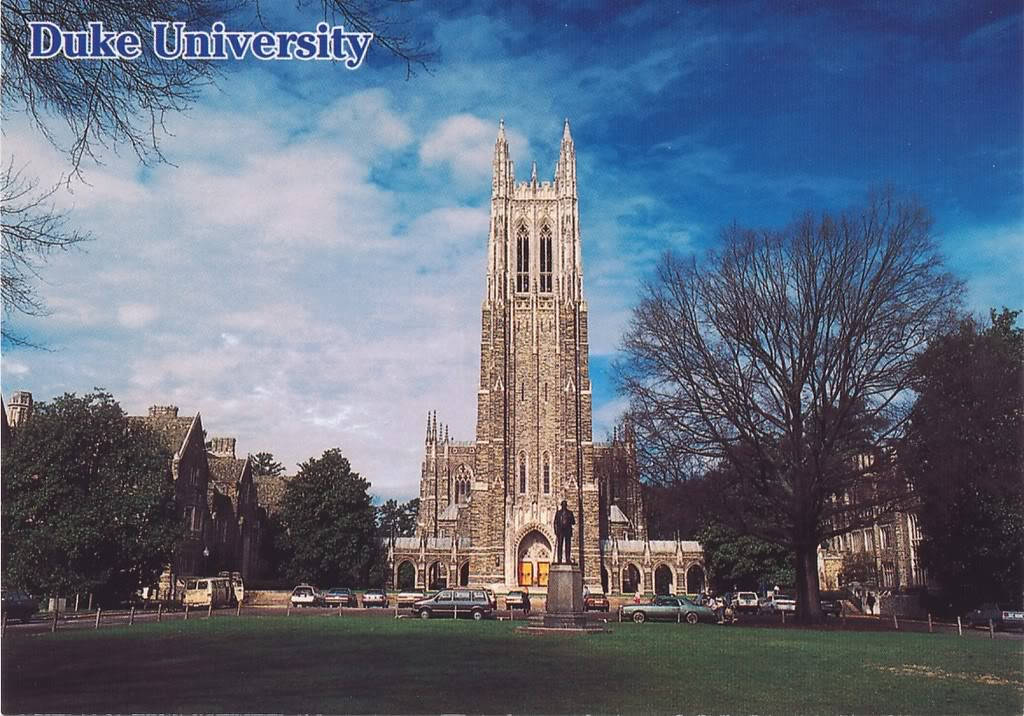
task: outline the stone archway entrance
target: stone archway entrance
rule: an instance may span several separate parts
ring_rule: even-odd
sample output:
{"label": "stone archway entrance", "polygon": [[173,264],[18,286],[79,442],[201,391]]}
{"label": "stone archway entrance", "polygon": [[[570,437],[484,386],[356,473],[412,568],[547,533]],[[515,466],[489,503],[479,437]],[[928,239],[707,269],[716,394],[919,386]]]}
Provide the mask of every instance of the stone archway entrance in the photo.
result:
{"label": "stone archway entrance", "polygon": [[447,588],[447,570],[443,564],[439,561],[435,561],[430,566],[428,570],[428,584],[427,589],[432,591]]}
{"label": "stone archway entrance", "polygon": [[465,562],[461,567],[459,571],[459,586],[468,586],[469,582],[469,562]]}
{"label": "stone archway entrance", "polygon": [[655,569],[654,576],[655,594],[660,595],[666,595],[672,593],[673,575],[670,567],[666,565],[662,564]]}
{"label": "stone archway entrance", "polygon": [[686,593],[693,594],[703,593],[705,586],[705,574],[703,569],[700,565],[694,564],[687,569],[686,576]]}
{"label": "stone archway entrance", "polygon": [[397,570],[397,575],[396,584],[398,589],[403,590],[411,590],[415,588],[416,584],[416,569],[414,563],[410,560],[405,560],[400,563]]}
{"label": "stone archway entrance", "polygon": [[622,592],[625,594],[632,594],[638,591],[640,587],[640,573],[637,567],[632,564],[628,564],[623,568],[622,575]]}
{"label": "stone archway entrance", "polygon": [[548,571],[552,556],[552,548],[548,539],[540,531],[534,530],[527,533],[520,541],[517,551],[517,583],[521,586],[534,586],[547,587]]}

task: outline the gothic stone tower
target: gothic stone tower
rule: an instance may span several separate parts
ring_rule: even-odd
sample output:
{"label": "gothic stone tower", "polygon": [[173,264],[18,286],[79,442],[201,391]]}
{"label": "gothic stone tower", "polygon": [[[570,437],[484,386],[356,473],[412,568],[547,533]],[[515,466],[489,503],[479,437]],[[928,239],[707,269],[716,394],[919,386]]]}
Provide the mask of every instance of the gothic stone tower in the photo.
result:
{"label": "gothic stone tower", "polygon": [[583,294],[575,149],[566,120],[553,182],[538,182],[535,163],[529,181],[517,184],[502,123],[494,152],[486,295],[482,310],[481,360],[476,445],[478,474],[491,476],[491,484],[478,501],[473,494],[471,525],[500,524],[502,531],[474,529],[470,574],[484,582],[529,583],[531,571],[546,571],[554,541],[552,518],[563,498],[577,514],[573,553],[578,562],[581,530],[586,581],[599,583],[598,494],[594,479],[591,431],[591,392],[588,371],[587,307]]}
{"label": "gothic stone tower", "polygon": [[565,499],[577,518],[572,554],[578,564],[582,543],[584,578],[592,587],[601,583],[601,551],[599,483],[594,474],[595,452],[592,436],[587,304],[584,298],[575,150],[566,120],[553,181],[538,181],[535,164],[529,181],[517,183],[502,122],[495,145],[485,293],[481,321],[481,352],[476,439],[473,443],[453,442],[435,417],[428,417],[425,456],[422,467],[417,537],[397,541],[395,559],[415,562],[419,584],[430,587],[438,575],[447,583],[507,588],[520,584],[544,587],[555,544],[552,522],[561,501]]}

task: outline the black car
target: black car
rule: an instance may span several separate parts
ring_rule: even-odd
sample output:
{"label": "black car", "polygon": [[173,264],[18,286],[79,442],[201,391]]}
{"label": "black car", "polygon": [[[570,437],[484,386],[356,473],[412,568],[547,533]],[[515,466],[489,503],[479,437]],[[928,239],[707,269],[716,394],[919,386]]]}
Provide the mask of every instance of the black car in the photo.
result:
{"label": "black car", "polygon": [[332,588],[325,593],[324,600],[325,604],[330,607],[358,607],[357,595],[349,588]]}
{"label": "black car", "polygon": [[425,599],[419,600],[414,604],[413,608],[421,618],[428,619],[434,616],[456,618],[460,615],[470,616],[475,620],[480,620],[493,614],[491,603],[485,591],[481,590],[459,589],[444,589]]}
{"label": "black car", "polygon": [[840,592],[821,591],[819,595],[820,599],[820,604],[822,612],[827,616],[838,617],[842,617],[842,608],[843,594]]}
{"label": "black car", "polygon": [[2,610],[3,616],[9,619],[18,619],[19,621],[26,622],[38,611],[39,603],[36,599],[26,592],[15,590],[3,590],[2,595]]}

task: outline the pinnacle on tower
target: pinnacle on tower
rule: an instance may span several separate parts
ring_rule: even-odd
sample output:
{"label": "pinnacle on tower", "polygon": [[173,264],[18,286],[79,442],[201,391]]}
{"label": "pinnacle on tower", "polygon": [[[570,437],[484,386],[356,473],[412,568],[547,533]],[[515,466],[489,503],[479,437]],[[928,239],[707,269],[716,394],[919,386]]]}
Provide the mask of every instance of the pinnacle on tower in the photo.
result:
{"label": "pinnacle on tower", "polygon": [[562,139],[563,143],[566,142],[572,143],[572,139],[571,135],[569,121],[567,117],[564,122],[563,132]]}
{"label": "pinnacle on tower", "polygon": [[532,162],[531,180],[531,184],[537,184],[537,170],[536,161]]}

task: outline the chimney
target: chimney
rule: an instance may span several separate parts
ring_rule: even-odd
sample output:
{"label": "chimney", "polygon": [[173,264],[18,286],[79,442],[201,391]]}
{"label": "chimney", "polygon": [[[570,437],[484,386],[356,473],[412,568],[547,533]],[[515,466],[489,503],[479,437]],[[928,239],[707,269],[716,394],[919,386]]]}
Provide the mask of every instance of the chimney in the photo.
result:
{"label": "chimney", "polygon": [[26,422],[31,416],[33,405],[33,401],[32,394],[27,391],[16,391],[10,400],[8,414],[11,427],[18,427]]}
{"label": "chimney", "polygon": [[154,418],[178,418],[178,407],[170,405],[165,406],[155,405],[149,408],[148,411],[149,417]]}
{"label": "chimney", "polygon": [[207,451],[215,457],[228,458],[235,458],[236,438],[226,437],[213,437],[207,444]]}

